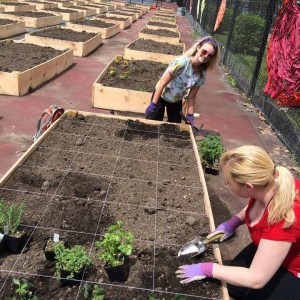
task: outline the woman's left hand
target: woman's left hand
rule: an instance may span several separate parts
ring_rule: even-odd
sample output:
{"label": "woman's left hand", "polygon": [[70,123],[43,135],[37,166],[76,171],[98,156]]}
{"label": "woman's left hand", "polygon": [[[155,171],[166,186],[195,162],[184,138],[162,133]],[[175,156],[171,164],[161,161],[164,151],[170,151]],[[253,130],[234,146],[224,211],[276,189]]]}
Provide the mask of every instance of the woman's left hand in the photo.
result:
{"label": "woman's left hand", "polygon": [[189,112],[186,116],[186,119],[191,126],[194,126],[194,115],[193,114],[189,114]]}

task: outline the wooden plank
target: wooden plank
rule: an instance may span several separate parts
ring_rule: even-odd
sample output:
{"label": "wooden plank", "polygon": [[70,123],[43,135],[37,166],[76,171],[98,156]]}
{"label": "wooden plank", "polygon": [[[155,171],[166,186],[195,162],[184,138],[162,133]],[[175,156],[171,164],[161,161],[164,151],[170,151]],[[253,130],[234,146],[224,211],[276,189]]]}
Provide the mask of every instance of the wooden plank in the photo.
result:
{"label": "wooden plank", "polygon": [[2,39],[20,34],[26,32],[25,22],[18,22],[16,23],[15,23],[3,25],[0,26],[0,39]]}
{"label": "wooden plank", "polygon": [[[31,33],[27,33],[26,35],[25,33],[25,42],[31,43],[42,46],[48,46],[62,50],[68,48],[68,49],[72,49],[73,51],[74,56],[83,57],[90,53],[91,52],[99,46],[102,42],[101,32],[97,34],[97,35],[85,42],[77,42],[65,40],[55,39],[46,37],[36,36],[32,35]],[[63,28],[60,26],[56,26],[52,27],[49,27],[41,31],[46,31],[50,30],[54,28],[58,28],[56,29]],[[82,30],[79,30],[71,29],[78,32],[82,32]]]}
{"label": "wooden plank", "polygon": [[[133,40],[129,45],[125,47],[124,52],[124,58],[127,59],[144,60],[148,60],[155,61],[167,64],[170,64],[173,60],[179,56],[180,55],[173,55],[158,53],[141,51],[137,50],[130,49],[130,46],[137,40]],[[180,43],[177,45],[181,45],[183,50],[182,54],[183,54],[185,49],[185,45],[184,43]]]}
{"label": "wooden plank", "polygon": [[[112,27],[104,28],[97,27],[84,25],[79,24],[75,24],[67,22],[66,25],[66,27],[71,29],[78,30],[83,30],[89,32],[97,32],[102,34],[102,38],[107,39],[115,35],[120,32],[120,28],[119,24],[114,24]],[[107,21],[106,23],[108,23]]]}
{"label": "wooden plank", "polygon": [[4,11],[6,12],[10,12],[27,11],[34,11],[36,10],[36,6],[34,5],[1,5],[1,7],[4,7]]}
{"label": "wooden plank", "polygon": [[35,5],[36,9],[39,10],[47,9],[56,8],[58,7],[58,4],[48,2],[46,3],[42,2],[36,3],[38,2],[33,2],[27,1],[25,2],[33,5]]}
{"label": "wooden plank", "polygon": [[108,72],[110,67],[113,63],[116,58],[122,59],[122,56],[117,56],[107,65],[96,80],[93,85],[92,92],[92,99],[93,107],[115,110],[124,111],[128,111],[140,113],[144,113],[151,100],[152,93],[125,89],[116,88],[104,86],[101,83],[101,81]]}
{"label": "wooden plank", "polygon": [[84,12],[82,11],[75,11],[75,9],[73,13],[62,12],[54,11],[41,10],[47,13],[49,13],[53,14],[57,16],[62,16],[62,19],[65,21],[71,21],[81,19],[85,18],[84,17]]}

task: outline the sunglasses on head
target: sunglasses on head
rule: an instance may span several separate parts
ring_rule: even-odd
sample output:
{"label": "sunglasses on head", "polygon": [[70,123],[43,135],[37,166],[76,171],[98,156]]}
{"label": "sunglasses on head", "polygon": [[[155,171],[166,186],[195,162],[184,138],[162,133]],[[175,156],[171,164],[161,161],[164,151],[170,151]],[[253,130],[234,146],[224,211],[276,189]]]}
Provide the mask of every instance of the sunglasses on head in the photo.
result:
{"label": "sunglasses on head", "polygon": [[206,49],[201,49],[201,55],[206,56],[210,58],[214,57],[215,53],[213,54],[209,53]]}

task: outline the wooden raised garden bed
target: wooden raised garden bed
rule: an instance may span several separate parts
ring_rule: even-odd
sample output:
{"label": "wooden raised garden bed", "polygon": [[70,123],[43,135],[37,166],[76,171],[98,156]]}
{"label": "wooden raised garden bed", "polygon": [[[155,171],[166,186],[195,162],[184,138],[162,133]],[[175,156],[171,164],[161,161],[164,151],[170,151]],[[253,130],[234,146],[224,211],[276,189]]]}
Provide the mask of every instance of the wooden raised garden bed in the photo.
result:
{"label": "wooden raised garden bed", "polygon": [[18,2],[9,2],[9,1],[4,4],[4,1],[0,3],[0,7],[4,8],[4,11],[7,12],[27,11],[31,11],[36,9],[37,8],[33,5],[27,4],[28,3]]}
{"label": "wooden raised garden bed", "polygon": [[82,11],[78,11],[73,9],[65,8],[52,8],[44,11],[58,16],[62,16],[62,19],[65,21],[71,21],[81,19],[85,18],[84,17],[84,12]]}
{"label": "wooden raised garden bed", "polygon": [[101,15],[94,18],[101,20],[105,22],[109,22],[111,23],[118,24],[120,27],[120,29],[125,29],[130,26],[131,23],[129,18],[123,17],[112,17],[114,16],[109,17],[106,15]]}
{"label": "wooden raised garden bed", "polygon": [[5,19],[0,19],[0,39],[2,39],[20,34],[26,32],[25,23],[26,22],[11,21],[13,20]]}
{"label": "wooden raised garden bed", "polygon": [[153,40],[159,42],[164,42],[172,44],[178,44],[180,41],[180,34],[181,33],[172,31],[165,29],[161,29],[153,30],[155,29],[150,29],[146,27],[139,32],[139,38],[148,39]]}
{"label": "wooden raised garden bed", "polygon": [[102,34],[102,38],[107,39],[115,35],[120,32],[120,28],[119,24],[117,24],[106,22],[101,21],[103,20],[91,19],[82,19],[84,20],[80,20],[72,22],[69,22],[65,25],[69,28],[71,28],[77,30],[83,30],[91,32],[98,32]]}
{"label": "wooden raised garden bed", "polygon": [[108,7],[95,5],[91,4],[87,4],[89,5],[84,5],[84,7],[96,9],[96,13],[99,14],[105,13],[109,10],[106,8]]}
{"label": "wooden raised garden bed", "polygon": [[136,17],[135,14],[123,12],[121,10],[119,11],[112,11],[107,13],[106,15],[109,16],[124,17],[129,18],[131,23],[134,23],[132,22],[136,21]]}
{"label": "wooden raised garden bed", "polygon": [[26,27],[39,28],[55,25],[59,24],[63,22],[62,16],[57,16],[53,14],[42,12],[36,12],[22,11],[24,12],[20,12],[2,13],[0,14],[0,18],[4,18],[12,20],[20,21],[24,21]]}
{"label": "wooden raised garden bed", "polygon": [[122,56],[117,56],[109,63],[96,80],[93,86],[92,102],[94,107],[108,109],[124,111],[128,111],[140,113],[144,113],[146,108],[149,104],[151,96],[157,82],[167,67],[167,65],[162,63],[142,60],[143,61],[133,60],[124,60]]}
{"label": "wooden raised garden bed", "polygon": [[64,7],[68,7],[73,5],[73,2],[69,1],[61,1],[51,0],[47,0],[47,2],[57,3],[55,4],[59,5],[57,6],[62,8]]}
{"label": "wooden raised garden bed", "polygon": [[45,2],[30,0],[32,1],[27,1],[25,2],[32,5],[36,5],[35,6],[37,10],[42,10],[47,9],[54,8],[58,7],[58,4],[53,3],[49,2]]}
{"label": "wooden raised garden bed", "polygon": [[139,38],[130,43],[124,50],[124,59],[148,60],[160,62],[168,64],[174,60],[177,57],[183,54],[185,49],[185,43],[174,44],[170,44],[162,42],[158,42],[151,40],[143,39]]}
{"label": "wooden raised garden bed", "polygon": [[120,11],[123,12],[131,13],[135,14],[136,18],[137,19],[141,18],[143,14],[141,11],[131,9],[125,8]]}
{"label": "wooden raised garden bed", "polygon": [[106,11],[109,11],[115,10],[115,5],[110,5],[109,3],[105,4],[94,3],[93,5],[96,5],[100,7],[104,7],[108,10]]}
{"label": "wooden raised garden bed", "polygon": [[172,18],[168,18],[156,16],[153,17],[149,20],[155,22],[160,22],[170,24],[176,24],[176,19]]}
{"label": "wooden raised garden bed", "polygon": [[[195,141],[190,126],[153,121],[142,119],[120,117],[67,110],[61,118],[53,124],[39,140],[31,146],[8,172],[0,179],[0,195],[6,205],[13,203],[24,203],[26,213],[22,221],[22,229],[28,233],[28,240],[25,251],[18,255],[3,254],[0,273],[2,280],[1,299],[11,299],[14,295],[13,277],[26,279],[33,285],[36,298],[46,300],[61,299],[65,300],[84,299],[79,296],[86,284],[102,286],[106,299],[132,299],[143,300],[148,299],[150,292],[158,299],[175,299],[176,295],[184,295],[189,299],[229,299],[225,284],[221,286],[220,282],[212,279],[206,279],[185,285],[180,284],[175,272],[179,265],[211,261],[221,262],[221,254],[218,245],[208,248],[203,256],[195,258],[177,257],[178,251],[183,244],[197,236],[204,236],[214,228],[214,221],[204,176]],[[116,282],[112,285],[104,271],[104,263],[99,261],[95,242],[101,239],[107,228],[117,221],[124,221],[124,229],[132,233],[135,238],[130,263],[130,275],[125,283]],[[55,263],[46,261],[43,251],[45,243],[55,232],[70,248],[76,245],[84,247],[92,261],[92,266],[86,269],[76,284],[71,287],[61,285],[55,275]]]}
{"label": "wooden raised garden bed", "polygon": [[[1,57],[0,80],[0,94],[22,96],[36,88],[50,79],[61,73],[73,64],[73,50],[60,51],[49,47],[42,47],[35,45],[23,43],[16,43],[11,40],[5,40],[0,44],[2,59]],[[14,59],[18,56],[18,60]]]}
{"label": "wooden raised garden bed", "polygon": [[77,31],[73,29],[64,28],[59,26],[55,26],[31,33],[25,34],[25,42],[32,43],[38,45],[44,46],[48,46],[60,49],[73,49],[74,56],[83,57],[87,55],[99,46],[102,42],[101,33],[90,33],[83,31]]}
{"label": "wooden raised garden bed", "polygon": [[168,23],[160,22],[149,21],[146,26],[147,28],[154,29],[166,29],[171,31],[178,32],[178,26],[176,24],[172,24]]}
{"label": "wooden raised garden bed", "polygon": [[97,14],[97,10],[95,8],[91,8],[82,6],[71,6],[70,9],[72,9],[83,12],[85,17],[91,16]]}

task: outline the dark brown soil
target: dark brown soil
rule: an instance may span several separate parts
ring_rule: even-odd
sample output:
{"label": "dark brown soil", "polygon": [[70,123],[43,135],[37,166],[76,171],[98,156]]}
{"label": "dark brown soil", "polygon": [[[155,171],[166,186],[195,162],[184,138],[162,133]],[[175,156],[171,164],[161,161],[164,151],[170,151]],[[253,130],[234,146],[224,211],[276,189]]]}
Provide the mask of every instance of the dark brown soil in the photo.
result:
{"label": "dark brown soil", "polygon": [[[157,82],[164,72],[168,65],[158,62],[153,62],[146,60],[122,60],[117,63],[114,61],[107,75],[102,79],[101,83],[105,86],[110,86],[119,88],[137,90],[142,91],[153,92],[155,88]],[[116,74],[111,73],[112,70],[116,72]]]}
{"label": "dark brown soil", "polygon": [[133,16],[135,16],[135,14],[133,13],[128,12],[128,13],[124,11],[125,12],[119,11],[112,11],[111,13],[118,15]]}
{"label": "dark brown soil", "polygon": [[73,21],[71,23],[83,25],[95,27],[104,28],[109,28],[115,26],[115,24],[114,23],[110,23],[99,20],[83,19],[79,20]]}
{"label": "dark brown soil", "polygon": [[70,6],[69,8],[73,9],[71,8],[76,9],[83,10],[87,10],[91,9],[91,8],[80,6]]}
{"label": "dark brown soil", "polygon": [[163,17],[175,19],[175,15],[173,14],[169,14],[157,13],[153,16],[156,17]]}
{"label": "dark brown soil", "polygon": [[141,32],[141,33],[148,34],[156,35],[160,36],[173,37],[177,38],[179,37],[179,33],[164,29],[160,29],[154,30],[155,29],[144,28]]}
{"label": "dark brown soil", "polygon": [[78,11],[67,8],[50,8],[52,9],[47,9],[47,11],[51,11],[65,13],[77,13]]}
{"label": "dark brown soil", "polygon": [[32,33],[31,34],[31,35],[36,36],[45,37],[54,39],[65,40],[76,42],[85,42],[97,35],[94,33],[89,33],[84,31],[80,32],[69,29],[59,28],[53,28],[51,29],[46,30],[42,30]]}
{"label": "dark brown soil", "polygon": [[28,17],[34,18],[49,17],[55,16],[52,14],[43,12],[29,11],[20,11],[16,12],[5,12],[3,13],[12,15]]}
{"label": "dark brown soil", "polygon": [[[4,72],[9,72],[18,71],[22,72],[47,61],[57,56],[62,54],[64,51],[57,50],[53,48],[49,47],[43,47],[31,44],[25,43],[8,43],[2,42],[0,45],[0,70]],[[16,61],[16,56],[18,58]]]}
{"label": "dark brown soil", "polygon": [[[221,287],[218,281],[211,279],[199,281],[186,285],[181,285],[176,277],[175,272],[179,265],[215,260],[211,246],[199,257],[176,257],[181,245],[197,236],[204,238],[209,231],[209,221],[205,213],[203,198],[203,191],[195,164],[195,158],[189,133],[180,131],[179,126],[173,125],[148,125],[138,121],[78,116],[61,120],[55,129],[16,171],[0,191],[5,204],[24,202],[25,206],[25,213],[21,227],[31,236],[22,254],[14,255],[4,252],[0,253],[0,299],[10,299],[14,294],[13,278],[27,279],[33,285],[37,298],[45,300],[68,300],[85,299],[79,293],[85,283],[100,284],[104,291],[106,300],[126,299],[145,300],[151,291],[159,299],[173,300],[176,294],[184,294],[189,299],[221,299]],[[107,227],[119,220],[123,221],[125,229],[131,231],[135,236],[133,252],[130,258],[130,272],[127,282],[110,282],[104,270],[104,264],[98,260],[98,253],[93,243],[101,238]],[[70,287],[61,285],[59,279],[54,277],[55,263],[46,261],[43,251],[46,241],[57,232],[69,248],[76,245],[84,246],[93,261],[93,266],[87,269],[77,285]]]}
{"label": "dark brown soil", "polygon": [[164,22],[171,22],[175,24],[176,22],[176,20],[172,18],[158,17],[160,16],[156,17],[156,16],[152,18],[153,21]]}
{"label": "dark brown soil", "polygon": [[127,19],[129,18],[123,17],[125,18],[120,17],[116,17],[110,16],[111,17],[103,15],[99,15],[98,17],[97,15],[98,18],[110,20],[123,21],[129,20]]}
{"label": "dark brown soil", "polygon": [[172,24],[160,22],[149,21],[147,24],[148,25],[162,27],[172,28],[176,28],[177,25],[176,24]]}
{"label": "dark brown soil", "polygon": [[27,3],[12,2],[6,1],[8,2],[2,1],[0,1],[0,5],[6,5],[15,6],[30,5]]}
{"label": "dark brown soil", "polygon": [[7,19],[0,19],[0,26],[3,25],[12,24],[13,23],[17,23],[17,21],[15,21]]}
{"label": "dark brown soil", "polygon": [[129,48],[135,50],[148,52],[155,53],[161,53],[171,55],[176,55],[178,56],[183,54],[183,46],[180,45],[170,44],[162,42],[157,42],[152,40],[142,39],[137,39],[137,40],[132,43],[131,43]]}

